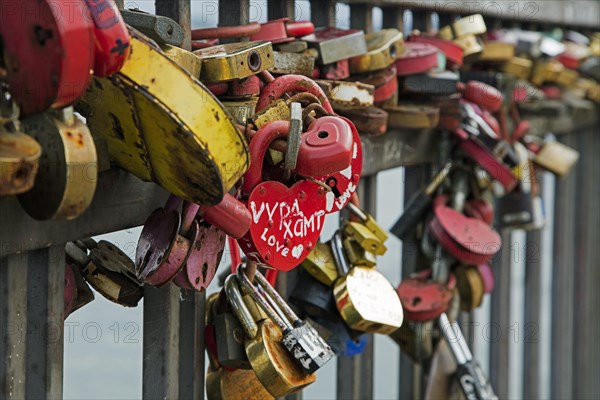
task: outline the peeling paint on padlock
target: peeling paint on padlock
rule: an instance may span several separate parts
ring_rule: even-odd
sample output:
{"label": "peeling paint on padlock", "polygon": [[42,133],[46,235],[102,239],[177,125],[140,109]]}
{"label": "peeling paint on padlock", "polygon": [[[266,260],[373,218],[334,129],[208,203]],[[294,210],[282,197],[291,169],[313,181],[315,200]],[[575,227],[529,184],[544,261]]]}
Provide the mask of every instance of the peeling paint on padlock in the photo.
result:
{"label": "peeling paint on padlock", "polygon": [[235,79],[240,79],[257,74],[262,71],[267,70],[273,67],[274,63],[273,49],[271,43],[262,41],[252,42],[232,43],[214,46],[199,50],[194,51],[194,54],[202,60],[202,69],[200,77],[201,81],[206,82],[212,82],[227,81]]}
{"label": "peeling paint on padlock", "polygon": [[319,62],[322,64],[330,64],[345,59],[364,54],[368,51],[365,36],[363,30],[349,29],[342,29],[331,27],[316,29],[314,33],[307,36],[302,37],[302,40],[308,42],[309,46],[318,49],[319,55]]}
{"label": "peeling paint on padlock", "polygon": [[318,84],[327,96],[334,108],[339,106],[344,107],[368,107],[373,105],[374,101],[374,86],[359,82],[334,81],[330,80],[316,80],[315,82]]}
{"label": "peeling paint on padlock", "polygon": [[367,43],[367,53],[350,59],[350,70],[351,74],[370,72],[386,68],[392,65],[396,59],[402,55],[404,50],[403,34],[396,29],[384,29],[378,32],[370,32],[364,35]]}
{"label": "peeling paint on padlock", "polygon": [[133,9],[124,10],[123,8],[120,12],[125,22],[129,25],[161,44],[166,44],[179,47],[183,44],[184,36],[182,27],[172,19],[164,16],[159,16],[147,13],[138,9],[132,10]]}
{"label": "peeling paint on padlock", "polygon": [[146,38],[132,30],[131,34],[132,52],[128,61],[119,73],[109,78],[96,78],[83,99],[78,104],[78,109],[86,118],[92,133],[106,141],[113,162],[143,180],[154,180],[170,192],[186,200],[202,204],[217,204],[246,170],[249,163],[246,140],[226,111],[212,94],[194,77],[167,57]]}
{"label": "peeling paint on padlock", "polygon": [[42,153],[42,149],[39,143],[30,136],[21,132],[10,133],[0,126],[0,196],[20,194],[28,191],[33,187],[38,170],[40,157]]}
{"label": "peeling paint on padlock", "polygon": [[360,134],[370,135],[374,135],[376,136],[385,134],[387,132],[388,122],[388,113],[385,111],[379,108],[371,106],[372,107],[350,108],[337,107],[336,110],[338,114],[351,120]]}
{"label": "peeling paint on padlock", "polygon": [[275,74],[292,74],[303,75],[311,78],[315,63],[315,58],[302,54],[279,52],[273,52],[274,64],[270,71]]}

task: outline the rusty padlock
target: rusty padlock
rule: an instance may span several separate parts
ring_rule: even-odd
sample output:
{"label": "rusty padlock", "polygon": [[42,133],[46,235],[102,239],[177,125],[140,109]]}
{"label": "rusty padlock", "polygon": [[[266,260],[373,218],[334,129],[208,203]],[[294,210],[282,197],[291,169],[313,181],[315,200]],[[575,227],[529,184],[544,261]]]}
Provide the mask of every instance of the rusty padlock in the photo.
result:
{"label": "rusty padlock", "polygon": [[367,43],[367,53],[350,59],[350,72],[353,74],[371,72],[390,67],[398,57],[400,57],[404,51],[403,34],[396,29],[384,29],[377,32],[370,32],[364,35]]}
{"label": "rusty padlock", "polygon": [[3,11],[0,17],[0,40],[3,44],[3,58],[7,73],[7,79],[11,92],[20,108],[22,115],[30,115],[43,112],[49,108],[62,108],[70,105],[83,95],[90,81],[94,63],[94,24],[87,6],[83,1],[74,2],[65,0],[25,2],[17,0],[7,0],[2,3]]}
{"label": "rusty padlock", "polygon": [[364,32],[360,30],[350,29],[342,29],[331,27],[316,29],[312,34],[302,37],[302,40],[307,42],[310,46],[318,49],[318,62],[324,65],[330,64],[335,62],[364,54],[368,51]]}

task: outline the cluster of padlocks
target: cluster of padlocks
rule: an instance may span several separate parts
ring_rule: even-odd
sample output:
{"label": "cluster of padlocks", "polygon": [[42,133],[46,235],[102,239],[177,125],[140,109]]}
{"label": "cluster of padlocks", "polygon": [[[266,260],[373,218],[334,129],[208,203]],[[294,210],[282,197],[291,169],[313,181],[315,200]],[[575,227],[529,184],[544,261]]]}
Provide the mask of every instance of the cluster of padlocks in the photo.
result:
{"label": "cluster of padlocks", "polygon": [[[369,33],[351,29],[323,28],[284,19],[246,25],[192,30],[192,51],[183,50],[183,29],[172,20],[134,10],[118,10],[113,1],[4,1],[0,32],[0,160],[1,166],[0,195],[16,195],[25,211],[36,220],[75,219],[88,208],[95,194],[98,173],[115,165],[145,181],[154,181],[171,194],[165,205],[147,216],[133,260],[109,242],[86,239],[66,244],[65,316],[94,299],[90,286],[118,305],[135,306],[143,296],[143,285],[172,285],[203,292],[216,275],[227,239],[233,256],[220,292],[209,295],[206,308],[207,390],[209,399],[282,397],[315,381],[315,372],[335,355],[353,356],[363,352],[367,333],[389,334],[414,361],[429,366],[437,344],[444,337],[458,366],[459,384],[467,398],[489,399],[496,397],[454,324],[459,312],[477,308],[494,287],[494,275],[489,263],[502,245],[497,229],[540,229],[544,223],[543,204],[535,178],[537,167],[563,177],[576,162],[579,153],[563,144],[531,134],[528,121],[520,116],[523,110],[552,113],[551,105],[540,111],[541,99],[560,100],[568,87],[569,95],[600,102],[600,36],[587,37],[572,31],[533,32],[514,29],[488,31],[481,15],[468,16],[440,29],[436,36],[413,32],[407,38],[395,28]],[[376,269],[377,257],[386,253],[387,230],[361,209],[356,192],[363,167],[361,135],[382,135],[395,128],[421,135],[424,130],[435,131],[427,138],[440,167],[431,183],[413,198],[389,231],[402,240],[417,243],[421,270],[395,287]],[[302,268],[289,299],[296,313],[273,288],[277,272]],[[349,215],[329,241],[321,237],[325,215],[348,209]]]}

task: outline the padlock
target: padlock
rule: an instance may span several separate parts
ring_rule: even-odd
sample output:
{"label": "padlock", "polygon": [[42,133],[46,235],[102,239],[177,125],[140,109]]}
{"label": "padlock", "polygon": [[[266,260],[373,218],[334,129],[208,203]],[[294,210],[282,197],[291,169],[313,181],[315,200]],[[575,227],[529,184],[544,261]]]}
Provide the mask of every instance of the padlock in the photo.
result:
{"label": "padlock", "polygon": [[502,71],[506,73],[511,74],[518,78],[527,80],[530,76],[533,68],[533,62],[526,58],[514,57],[502,66]]}
{"label": "padlock", "polygon": [[436,175],[426,188],[412,196],[405,206],[402,214],[398,220],[394,224],[390,230],[396,237],[403,241],[411,234],[417,225],[424,217],[432,202],[432,197],[434,193],[438,188],[446,179],[450,173],[452,166],[452,162],[447,162],[445,166]]}
{"label": "padlock", "polygon": [[231,194],[227,193],[219,204],[212,206],[199,205],[199,212],[203,219],[210,224],[215,226],[222,230],[231,237],[238,239],[242,237],[248,232],[251,222],[251,216],[250,212],[243,203]]}
{"label": "padlock", "polygon": [[147,13],[137,9],[121,9],[120,12],[126,24],[131,26],[145,35],[154,40],[160,45],[164,44],[179,47],[183,44],[184,36],[182,27],[172,19],[164,16],[159,16]]}
{"label": "padlock", "polygon": [[292,74],[303,75],[311,78],[315,65],[315,58],[302,54],[274,51],[273,54],[274,64],[270,71],[275,74]]}
{"label": "padlock", "polygon": [[66,319],[71,312],[74,305],[77,294],[77,290],[75,282],[75,277],[72,269],[69,264],[65,264],[64,277],[64,288],[63,299],[64,303],[63,312],[63,318]]}
{"label": "padlock", "polygon": [[[284,43],[276,44],[274,45],[274,49],[280,52],[289,53],[302,53],[307,50],[308,46],[307,42],[302,40],[296,40]],[[317,57],[311,57],[314,59]]]}
{"label": "padlock", "polygon": [[363,135],[369,135],[378,136],[383,135],[387,132],[388,122],[388,113],[385,111],[377,107],[359,107],[361,108],[353,107],[338,107],[335,108],[338,115],[345,117],[352,121],[358,132]]}
{"label": "padlock", "polygon": [[331,347],[336,355],[350,357],[358,355],[363,353],[369,340],[368,335],[363,332],[353,330],[349,328],[338,314],[337,318],[333,320],[322,318],[311,319],[314,323],[315,328]]}
{"label": "padlock", "polygon": [[253,222],[248,233],[239,240],[240,247],[251,260],[260,264],[266,264],[283,271],[287,271],[297,266],[308,254],[316,242],[321,231],[326,207],[325,189],[317,183],[303,178],[289,187],[277,181],[262,182],[262,162],[267,149],[275,139],[285,138],[289,129],[289,121],[273,121],[257,132],[250,145],[253,160],[242,187],[243,194],[247,199],[248,208],[252,214]]}
{"label": "padlock", "polygon": [[[354,330],[387,334],[399,328],[403,320],[403,310],[399,299],[394,289],[388,280],[374,268],[370,267],[356,266],[350,268],[343,248],[342,233],[339,229],[332,238],[332,250],[340,275],[334,286],[333,292],[338,310],[347,325]],[[386,307],[380,307],[383,303]]]}
{"label": "padlock", "polygon": [[404,44],[406,49],[402,56],[395,61],[395,65],[398,76],[404,76],[413,74],[424,73],[429,71],[437,66],[438,62],[437,48],[435,46],[425,43],[408,42]]}
{"label": "padlock", "polygon": [[566,176],[579,159],[579,152],[574,149],[555,140],[553,141],[545,141],[540,150],[531,158],[534,163],[558,176]]}
{"label": "padlock", "polygon": [[314,26],[312,22],[308,21],[290,21],[289,18],[279,18],[281,19],[272,20],[261,24],[258,32],[250,36],[250,40],[261,40],[268,41],[275,44],[285,43],[294,40],[295,37],[305,36],[314,32]]}
{"label": "padlock", "polygon": [[3,44],[3,63],[7,72],[6,80],[10,86],[10,90],[23,115],[30,115],[40,113],[50,108],[62,108],[70,105],[83,95],[90,81],[94,62],[94,26],[87,6],[81,1],[73,2],[64,0],[25,2],[17,0],[7,0],[2,2],[3,12],[0,21],[0,40]]}
{"label": "padlock", "polygon": [[313,249],[312,250],[301,264],[302,267],[314,278],[318,281],[329,287],[333,285],[337,279],[339,275],[332,252],[330,244],[317,241]]}
{"label": "padlock", "polygon": [[330,101],[335,110],[336,107],[368,107],[373,105],[374,101],[374,86],[358,82],[353,82],[326,80],[316,80],[315,82],[319,85]]}
{"label": "padlock", "polygon": [[456,287],[459,289],[461,309],[467,312],[479,307],[481,305],[485,291],[483,280],[478,270],[478,266],[472,266],[460,265],[454,269],[453,272],[456,277]]}
{"label": "padlock", "polygon": [[279,99],[274,102],[270,104],[265,108],[254,115],[250,118],[251,123],[258,129],[262,128],[269,123],[275,121],[286,121],[290,120],[290,107],[288,103],[281,99]]}
{"label": "padlock", "polygon": [[331,349],[312,326],[306,321],[301,320],[268,282],[260,272],[255,273],[256,286],[249,280],[244,271],[246,267],[239,267],[237,273],[238,279],[256,302],[266,312],[270,319],[278,325],[282,332],[281,342],[288,352],[306,373],[312,374],[330,360],[334,355]]}
{"label": "padlock", "polygon": [[366,75],[356,75],[351,78],[352,79],[374,86],[373,99],[374,97],[374,104],[381,103],[391,99],[397,94],[398,80],[395,66],[394,66]]}
{"label": "padlock", "polygon": [[475,81],[467,81],[463,96],[464,99],[476,104],[485,110],[492,112],[498,112],[503,105],[504,97],[498,89],[484,83]]}
{"label": "padlock", "polygon": [[[454,281],[445,284],[427,279],[431,272],[426,271],[416,276],[403,279],[397,289],[397,292],[403,307],[405,318],[410,321],[426,321],[435,319],[448,310],[449,305],[453,295],[453,286],[457,283]],[[451,276],[450,280],[456,279]]]}
{"label": "padlock", "polygon": [[182,269],[186,261],[194,249],[199,229],[198,223],[194,218],[199,207],[195,205],[195,210],[188,208],[183,218],[177,210],[180,202],[175,196],[170,196],[165,208],[158,208],[152,213],[145,222],[137,244],[135,260],[136,268],[136,274],[139,280],[157,287],[165,285]]}
{"label": "padlock", "polygon": [[450,25],[446,25],[446,26],[440,28],[437,34],[439,38],[449,41],[454,39],[454,34]]}
{"label": "padlock", "polygon": [[[318,79],[316,78],[331,80],[340,80],[345,79],[350,77],[349,61],[345,59],[333,63],[324,65],[320,65],[315,69],[313,71],[313,78]],[[316,70],[318,73],[318,77],[314,75]]]}
{"label": "padlock", "polygon": [[473,35],[467,35],[462,37],[454,39],[454,43],[460,46],[463,50],[463,58],[464,62],[476,60],[481,53],[482,53],[484,48],[480,39]]}
{"label": "padlock", "polygon": [[[353,203],[349,203],[348,208],[360,221],[363,226],[364,226],[377,237],[377,239],[383,243],[387,240],[388,236],[388,231],[383,228],[375,219],[373,216],[359,208],[358,206]],[[378,253],[374,254],[382,255]]]}
{"label": "padlock", "polygon": [[458,85],[460,81],[458,73],[447,71],[436,73],[413,74],[405,77],[402,81],[402,88],[404,92],[417,93],[426,95],[447,96],[452,95],[458,92]]}
{"label": "padlock", "polygon": [[[96,78],[83,99],[78,104],[78,110],[84,117],[93,134],[106,142],[112,161],[143,180],[157,182],[170,192],[185,200],[208,205],[217,204],[246,171],[248,164],[247,144],[242,134],[215,97],[211,95],[199,81],[167,57],[146,37],[131,30],[132,52],[123,69],[117,74],[109,78]],[[175,136],[171,132],[181,132]],[[223,165],[229,166],[225,172]]]}
{"label": "padlock", "polygon": [[381,239],[374,233],[364,225],[358,222],[348,221],[343,226],[344,235],[351,238],[356,242],[364,249],[377,255],[383,255],[387,250]]}
{"label": "padlock", "polygon": [[213,82],[228,81],[234,79],[241,79],[269,69],[273,67],[273,51],[271,43],[262,41],[252,42],[232,43],[214,46],[194,51],[194,54],[202,60],[202,67],[200,80],[204,82]]}
{"label": "padlock", "polygon": [[407,320],[402,325],[400,328],[390,333],[389,337],[400,346],[403,354],[408,356],[415,362],[427,366],[430,361],[433,354],[433,337],[434,333],[433,329],[428,329],[426,324],[420,323],[413,323]]}
{"label": "padlock", "polygon": [[214,278],[223,255],[225,245],[226,233],[217,227],[204,223],[199,225],[198,233],[195,241],[192,245],[192,249],[182,270],[174,277],[173,282],[180,287],[200,291],[206,290]]}
{"label": "padlock", "polygon": [[446,196],[438,196],[434,210],[435,218],[432,219],[428,225],[428,232],[448,253],[458,260],[466,264],[478,264],[487,262],[499,251],[501,244],[501,238],[494,230],[481,220],[467,217],[459,212],[444,205],[447,200]]}
{"label": "padlock", "polygon": [[74,219],[81,215],[90,205],[95,193],[98,176],[97,156],[95,144],[88,128],[74,113],[71,107],[54,112],[37,115],[22,120],[23,128],[42,145],[43,156],[40,161],[40,165],[33,189],[19,196],[19,201],[24,210],[32,217],[39,220],[56,219]]}
{"label": "padlock", "polygon": [[466,16],[456,21],[452,25],[452,27],[455,37],[462,37],[468,35],[484,35],[487,31],[486,25],[481,14],[473,14],[475,15]]}
{"label": "padlock", "polygon": [[600,81],[600,57],[595,56],[588,58],[580,65],[578,69],[580,73],[597,81]]}
{"label": "padlock", "polygon": [[350,29],[342,29],[330,27],[316,29],[312,34],[302,37],[302,40],[307,42],[309,46],[318,49],[318,62],[324,65],[347,59],[367,53],[367,45],[364,32],[362,30]]}
{"label": "padlock", "polygon": [[65,279],[64,302],[64,318],[66,319],[70,314],[94,300],[94,294],[82,276],[78,267],[66,259],[65,266]]}
{"label": "padlock", "polygon": [[485,43],[483,51],[479,56],[478,61],[483,62],[502,63],[506,62],[510,60],[514,57],[515,53],[515,47],[510,43],[503,42],[499,41],[489,41]]}
{"label": "padlock", "polygon": [[129,36],[125,23],[122,19],[116,4],[111,0],[100,1],[94,0],[84,0],[89,10],[94,24],[95,50],[94,75],[101,77],[105,77],[117,73],[123,66],[129,55],[130,49]]}
{"label": "padlock", "polygon": [[136,307],[143,295],[143,288],[135,276],[135,268],[131,259],[119,249],[107,241],[101,241],[91,248],[89,254],[82,250],[83,245],[70,242],[66,244],[65,249],[68,262],[73,263],[79,270],[84,279],[99,293],[112,302],[128,307]]}
{"label": "padlock", "polygon": [[447,66],[451,69],[461,68],[463,64],[463,48],[450,40],[429,36],[422,34],[412,34],[407,41],[411,42],[424,43],[432,45],[442,51],[445,55],[449,65]]}
{"label": "padlock", "polygon": [[376,266],[376,256],[372,253],[366,250],[350,237],[348,237],[343,239],[343,246],[350,266],[354,266],[358,265],[372,267]]}
{"label": "padlock", "polygon": [[440,120],[440,108],[432,106],[407,104],[401,104],[397,106],[387,106],[384,108],[388,115],[388,128],[407,129],[428,129],[435,128],[438,124]]}
{"label": "padlock", "polygon": [[247,77],[240,79],[235,79],[228,82],[228,90],[224,97],[232,99],[242,99],[250,97],[257,97],[260,93],[264,85],[260,78],[256,75],[251,75]]}
{"label": "padlock", "polygon": [[378,32],[370,32],[364,35],[367,43],[367,53],[363,55],[351,58],[349,61],[350,65],[350,72],[353,74],[370,72],[379,70],[390,67],[394,62],[404,51],[403,34],[396,29],[384,29]]}
{"label": "padlock", "polygon": [[201,74],[202,63],[201,59],[191,52],[172,45],[166,44],[161,44],[160,47],[164,54],[169,58],[174,61],[183,68],[190,73],[193,77],[199,78]]}
{"label": "padlock", "polygon": [[5,92],[1,90],[0,97],[0,196],[17,194],[26,192],[33,187],[38,170],[40,157],[42,153],[42,149],[39,143],[30,136],[20,131],[20,124],[18,120],[19,114],[18,106],[12,100],[8,100]]}
{"label": "padlock", "polygon": [[534,218],[533,211],[533,200],[531,190],[525,189],[523,183],[522,181],[515,189],[496,200],[496,204],[499,216],[502,223],[502,227],[520,228],[533,222]]}
{"label": "padlock", "polygon": [[290,303],[299,308],[304,313],[312,318],[336,319],[340,317],[336,306],[335,301],[331,287],[325,285],[313,278],[310,274],[305,271],[301,271],[294,287],[289,296]]}
{"label": "padlock", "polygon": [[482,199],[471,199],[465,203],[463,211],[467,216],[474,218],[478,218],[486,223],[491,226],[493,224],[494,216],[494,209],[491,203]]}
{"label": "padlock", "polygon": [[278,77],[268,83],[264,88],[259,98],[256,109],[258,113],[263,110],[276,101],[286,95],[290,95],[293,93],[308,93],[317,97],[326,112],[333,114],[333,109],[327,97],[321,88],[310,78],[299,75],[290,74]]}
{"label": "padlock", "polygon": [[255,114],[256,106],[258,99],[257,97],[241,100],[221,100],[221,103],[224,107],[238,124],[245,126],[248,122],[249,118]]}
{"label": "padlock", "polygon": [[457,364],[456,377],[466,398],[471,399],[482,399],[497,400],[498,398],[494,393],[493,389],[489,381],[478,364],[473,358],[472,354],[469,349],[465,338],[459,326],[456,322],[450,323],[447,315],[443,313],[438,320],[439,329],[450,348]]}

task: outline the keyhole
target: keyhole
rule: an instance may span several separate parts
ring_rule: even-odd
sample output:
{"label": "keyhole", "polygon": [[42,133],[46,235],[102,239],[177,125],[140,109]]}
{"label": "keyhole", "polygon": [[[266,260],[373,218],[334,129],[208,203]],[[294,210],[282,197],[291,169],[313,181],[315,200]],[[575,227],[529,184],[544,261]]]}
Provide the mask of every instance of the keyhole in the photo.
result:
{"label": "keyhole", "polygon": [[328,137],[329,135],[330,134],[326,131],[319,131],[317,135],[320,139],[324,139]]}
{"label": "keyhole", "polygon": [[247,63],[248,61],[248,66],[251,70],[256,72],[260,68],[261,62],[261,58],[258,52],[254,50],[248,55]]}
{"label": "keyhole", "polygon": [[337,187],[337,179],[334,177],[329,177],[326,182],[327,184],[332,190],[332,191],[337,199],[338,198],[342,195]]}
{"label": "keyhole", "polygon": [[412,302],[412,306],[415,306],[419,304],[422,300],[419,296],[415,296],[417,297],[413,298]]}
{"label": "keyhole", "polygon": [[38,25],[35,25],[34,30],[35,37],[39,45],[44,46],[45,46],[46,42],[48,39],[52,39],[53,35],[52,31],[48,29],[48,30],[45,29]]}
{"label": "keyhole", "polygon": [[390,48],[390,57],[394,59],[396,58],[397,54],[397,50],[395,45],[391,45]]}

